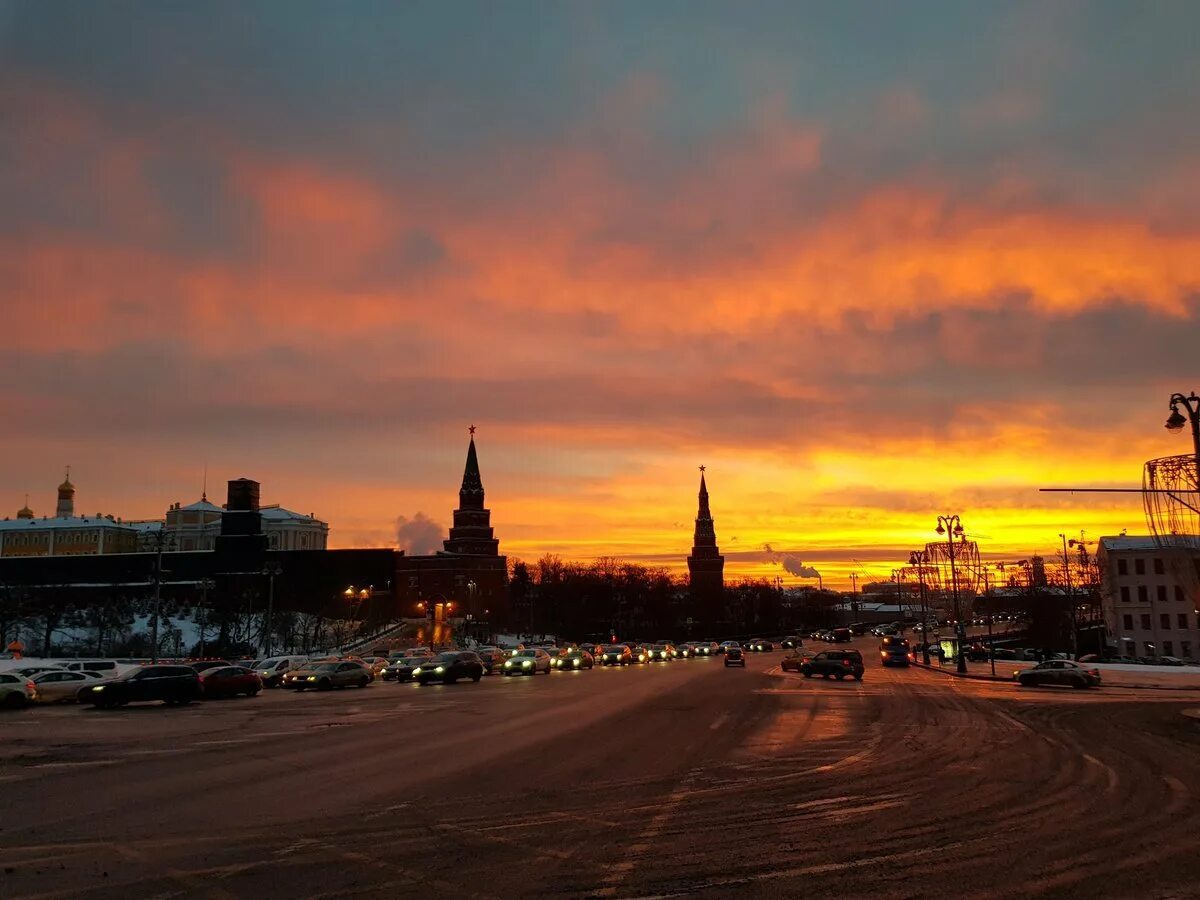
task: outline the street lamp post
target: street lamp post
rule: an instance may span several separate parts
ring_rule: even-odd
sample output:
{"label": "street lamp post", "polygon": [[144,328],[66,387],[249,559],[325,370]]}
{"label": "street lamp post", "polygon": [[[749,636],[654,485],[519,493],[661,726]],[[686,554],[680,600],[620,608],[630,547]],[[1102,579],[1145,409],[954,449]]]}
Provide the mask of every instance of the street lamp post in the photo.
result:
{"label": "street lamp post", "polygon": [[1058,536],[1062,539],[1063,553],[1065,586],[1067,599],[1070,608],[1071,628],[1071,636],[1070,645],[1073,659],[1078,659],[1078,643],[1075,603],[1073,597],[1070,570],[1070,559],[1068,554],[1067,537],[1061,532]]}
{"label": "street lamp post", "polygon": [[[1200,488],[1200,397],[1193,391],[1190,396],[1185,396],[1181,393],[1173,393],[1169,401],[1171,412],[1165,424],[1166,428],[1172,432],[1180,432],[1185,425],[1190,423],[1193,440],[1197,480]],[[1186,418],[1178,409],[1181,404],[1187,412]]]}
{"label": "street lamp post", "polygon": [[957,582],[955,544],[955,538],[965,542],[965,532],[959,516],[955,514],[938,516],[936,534],[946,535],[951,574],[951,578],[958,644],[956,656],[957,670],[960,674],[965,674],[967,670],[964,646],[966,634],[961,612],[959,587]]}
{"label": "street lamp post", "polygon": [[919,581],[922,612],[922,639],[923,661],[926,666],[931,665],[928,638],[928,616],[926,587],[924,579],[924,565],[928,559],[924,551],[911,551],[909,559],[909,564],[916,567]]}
{"label": "street lamp post", "polygon": [[267,616],[264,628],[264,652],[266,657],[271,657],[273,648],[273,603],[274,581],[276,576],[281,575],[283,570],[281,564],[276,561],[270,561],[262,568],[262,574],[268,577],[268,599]]}
{"label": "street lamp post", "polygon": [[153,608],[151,626],[151,663],[158,663],[159,623],[161,612],[161,589],[163,572],[162,559],[164,551],[168,545],[173,543],[173,536],[164,529],[160,529],[155,536],[156,551],[153,575],[154,583],[154,589]]}
{"label": "street lamp post", "polygon": [[994,612],[993,600],[990,587],[987,566],[983,566],[984,586],[984,593],[986,601],[986,607],[987,611],[986,616],[988,631],[988,640],[989,658],[992,677],[996,676],[995,666],[993,624]]}
{"label": "street lamp post", "polygon": [[208,622],[207,594],[209,590],[215,589],[216,583],[214,579],[207,577],[203,577],[196,583],[201,592],[201,605],[203,620],[200,630],[200,654],[201,658],[205,657],[206,649],[206,630]]}

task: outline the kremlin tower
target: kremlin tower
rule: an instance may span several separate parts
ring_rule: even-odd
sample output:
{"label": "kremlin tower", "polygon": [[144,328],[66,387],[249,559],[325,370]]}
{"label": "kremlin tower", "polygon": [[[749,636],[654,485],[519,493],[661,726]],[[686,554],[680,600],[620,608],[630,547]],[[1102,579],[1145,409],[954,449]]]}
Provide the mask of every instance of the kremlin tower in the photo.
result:
{"label": "kremlin tower", "polygon": [[70,518],[74,517],[74,504],[75,488],[69,479],[69,466],[66,472],[66,476],[64,481],[58,488],[58,500],[55,514],[57,518]]}
{"label": "kremlin tower", "polygon": [[705,467],[700,465],[701,477],[698,499],[698,511],[695,521],[694,544],[691,555],[687,559],[692,595],[711,595],[719,593],[723,588],[723,572],[724,558],[720,554],[715,535],[714,525],[709,506],[709,498],[704,475]]}
{"label": "kremlin tower", "polygon": [[443,542],[445,551],[449,553],[498,557],[498,542],[490,525],[490,511],[484,505],[484,493],[473,435],[476,427],[470,426],[470,440],[460,492],[459,507],[453,511],[453,522],[448,539]]}

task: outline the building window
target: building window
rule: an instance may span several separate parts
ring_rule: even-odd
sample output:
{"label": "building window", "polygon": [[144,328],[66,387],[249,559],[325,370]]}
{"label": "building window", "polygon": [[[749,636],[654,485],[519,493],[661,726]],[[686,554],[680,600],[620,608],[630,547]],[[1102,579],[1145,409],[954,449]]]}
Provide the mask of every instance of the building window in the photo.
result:
{"label": "building window", "polygon": [[1173,641],[1163,641],[1163,649],[1164,655],[1169,656],[1173,656]]}
{"label": "building window", "polygon": [[1181,585],[1176,585],[1174,589],[1174,595],[1176,601],[1183,601],[1185,597],[1183,589]]}
{"label": "building window", "polygon": [[1132,614],[1123,614],[1123,628],[1125,631],[1129,631],[1133,630],[1133,618]]}
{"label": "building window", "polygon": [[1127,586],[1122,586],[1120,589],[1120,595],[1121,601],[1127,603],[1131,601],[1130,592],[1130,588]]}
{"label": "building window", "polygon": [[1142,558],[1138,558],[1134,560],[1135,564],[1135,574],[1140,575],[1145,575],[1145,560]]}
{"label": "building window", "polygon": [[1123,558],[1117,560],[1117,570],[1119,575],[1127,575],[1128,571],[1127,560]]}
{"label": "building window", "polygon": [[1157,655],[1156,650],[1155,643],[1148,641],[1144,643],[1145,649],[1145,655],[1149,657],[1153,657]]}
{"label": "building window", "polygon": [[1189,629],[1187,613],[1179,613],[1177,617],[1178,628],[1182,630]]}
{"label": "building window", "polygon": [[1139,585],[1137,589],[1139,603],[1144,603],[1148,602],[1148,588],[1144,585]]}
{"label": "building window", "polygon": [[1181,656],[1184,658],[1191,658],[1191,641],[1181,641]]}
{"label": "building window", "polygon": [[1167,587],[1164,585],[1158,585],[1156,589],[1156,594],[1158,602],[1166,602],[1168,598],[1167,595]]}
{"label": "building window", "polygon": [[1160,575],[1164,574],[1164,562],[1162,558],[1154,558],[1153,562],[1155,574]]}
{"label": "building window", "polygon": [[1164,613],[1160,615],[1160,627],[1164,630],[1171,630],[1170,614]]}
{"label": "building window", "polygon": [[1150,614],[1141,614],[1140,617],[1141,629],[1148,632],[1152,627]]}

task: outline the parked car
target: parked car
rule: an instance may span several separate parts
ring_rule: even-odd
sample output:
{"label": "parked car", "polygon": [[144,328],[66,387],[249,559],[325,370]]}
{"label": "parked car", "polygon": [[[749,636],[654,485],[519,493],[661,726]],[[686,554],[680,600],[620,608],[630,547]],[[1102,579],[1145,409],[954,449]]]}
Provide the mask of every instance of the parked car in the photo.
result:
{"label": "parked car", "polygon": [[1056,685],[1069,686],[1082,689],[1101,685],[1100,671],[1069,660],[1059,660],[1055,659],[1042,662],[1030,669],[1014,671],[1014,678],[1023,686]]}
{"label": "parked car", "polygon": [[0,673],[0,708],[13,709],[23,708],[35,702],[37,698],[37,691],[34,682],[30,679],[10,671]]}
{"label": "parked car", "polygon": [[860,682],[863,678],[864,666],[861,654],[858,650],[830,650],[820,652],[810,659],[804,661],[801,666],[801,672],[806,677],[817,675],[827,678],[834,677],[840,681],[849,675]]}
{"label": "parked car", "polygon": [[[446,651],[427,661],[414,670],[413,677],[422,686],[434,682],[453,684],[459,680],[466,679],[478,683],[483,675],[483,665],[477,654],[471,651]],[[544,651],[535,651],[541,653],[548,663],[549,658]]]}
{"label": "parked car", "polygon": [[782,639],[780,643],[783,649],[797,649],[803,646],[803,639],[798,636],[789,636]]}
{"label": "parked car", "polygon": [[549,673],[552,667],[550,655],[541,647],[521,650],[514,656],[505,662],[502,670],[504,675],[535,675],[541,672]]}
{"label": "parked car", "polygon": [[266,688],[273,688],[281,686],[284,677],[287,673],[303,666],[309,662],[306,656],[283,656],[271,657],[257,662],[254,668],[262,682],[262,686]]}
{"label": "parked car", "polygon": [[832,630],[831,643],[847,643],[851,641],[852,637],[850,630],[847,628],[836,628]]}
{"label": "parked car", "polygon": [[775,643],[767,639],[757,639],[750,642],[750,647],[748,648],[754,652],[773,652],[775,648],[774,644]]}
{"label": "parked car", "polygon": [[282,685],[300,691],[311,689],[324,691],[337,687],[355,687],[364,688],[372,681],[370,670],[357,660],[341,660],[311,663],[288,673],[284,676]]}
{"label": "parked car", "polygon": [[741,649],[741,644],[736,641],[725,641],[718,645],[718,651],[716,652],[723,654],[727,652],[729,648],[734,647]]}
{"label": "parked car", "polygon": [[231,664],[228,660],[213,658],[201,659],[187,660],[185,664],[199,673],[211,668],[222,667],[229,667]]}
{"label": "parked car", "polygon": [[109,708],[134,702],[162,701],[169,705],[184,705],[200,697],[200,677],[194,668],[184,665],[149,665],[129,672],[120,678],[82,687],[77,694],[79,702],[87,703],[99,708]]}
{"label": "parked car", "polygon": [[745,652],[741,646],[735,646],[731,645],[726,647],[724,655],[724,667],[739,666],[744,668],[746,663]]}
{"label": "parked car", "polygon": [[120,664],[113,660],[74,660],[61,664],[60,667],[68,671],[87,671],[94,672],[106,678],[114,678],[134,667]]}
{"label": "parked car", "polygon": [[30,679],[36,687],[36,701],[42,703],[75,702],[80,689],[97,683],[102,680],[99,674],[71,671],[37,673]]}
{"label": "parked car", "polygon": [[555,669],[562,671],[568,671],[594,668],[594,660],[589,652],[579,649],[567,650],[563,655],[552,658],[552,664]]}
{"label": "parked car", "polygon": [[200,674],[201,694],[206,699],[215,699],[243,695],[250,697],[255,696],[263,689],[261,677],[254,671],[240,666],[227,666],[207,669]]}
{"label": "parked car", "polygon": [[782,671],[788,671],[801,672],[803,663],[816,655],[812,651],[796,650],[785,656],[781,664]]}

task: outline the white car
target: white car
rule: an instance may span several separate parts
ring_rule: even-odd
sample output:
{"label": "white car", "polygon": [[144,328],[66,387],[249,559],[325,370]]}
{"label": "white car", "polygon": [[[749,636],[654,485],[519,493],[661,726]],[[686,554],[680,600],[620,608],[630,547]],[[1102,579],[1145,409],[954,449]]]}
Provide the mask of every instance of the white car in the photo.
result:
{"label": "white car", "polygon": [[284,675],[291,671],[303,667],[308,661],[308,657],[302,656],[279,656],[262,660],[255,669],[261,680],[264,687],[268,688],[281,686]]}
{"label": "white car", "polygon": [[56,672],[43,672],[33,675],[31,679],[36,689],[36,702],[43,703],[74,702],[80,689],[103,680],[100,675],[93,673],[60,670]]}
{"label": "white car", "polygon": [[11,709],[19,709],[34,703],[37,698],[36,687],[30,679],[10,671],[0,673],[0,707]]}
{"label": "white car", "polygon": [[502,671],[504,675],[534,675],[542,671],[549,675],[551,668],[551,657],[543,648],[531,648],[518,651],[514,656],[504,662]]}

